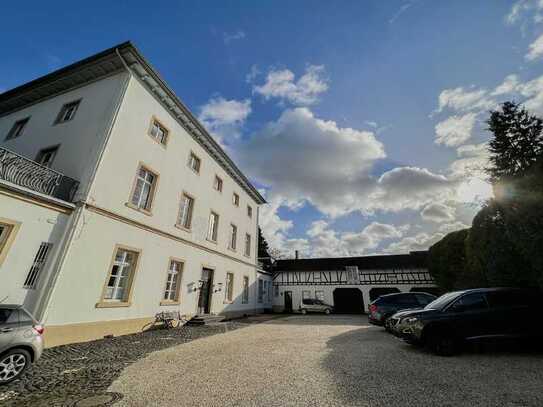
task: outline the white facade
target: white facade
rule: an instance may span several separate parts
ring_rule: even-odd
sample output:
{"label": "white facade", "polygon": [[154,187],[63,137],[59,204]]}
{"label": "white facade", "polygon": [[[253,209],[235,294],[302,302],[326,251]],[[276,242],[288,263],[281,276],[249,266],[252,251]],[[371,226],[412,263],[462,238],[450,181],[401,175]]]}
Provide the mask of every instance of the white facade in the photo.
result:
{"label": "white facade", "polygon": [[[177,311],[188,316],[203,312],[233,316],[253,313],[266,307],[258,302],[257,255],[258,207],[264,200],[149,66],[131,43],[117,46],[56,76],[57,82],[73,76],[84,83],[60,92],[52,88],[53,79],[46,77],[28,85],[32,90],[20,89],[36,99],[32,104],[19,107],[17,89],[0,96],[0,137],[4,138],[17,120],[31,117],[21,135],[1,142],[0,146],[33,160],[43,148],[58,146],[51,168],[80,182],[72,204],[42,196],[22,202],[11,195],[0,195],[0,218],[21,226],[12,244],[0,253],[6,257],[0,264],[0,299],[7,296],[7,302],[24,303],[46,323],[49,345],[91,339],[141,330],[161,311]],[[52,247],[36,287],[30,289],[21,284],[27,277],[39,242],[52,242]],[[178,224],[183,194],[193,198],[189,227]],[[80,101],[72,120],[57,124],[56,119],[64,104]],[[0,175],[0,192],[8,187],[15,189],[19,198],[34,194],[30,189],[2,180]],[[157,123],[168,133],[163,143],[151,136],[152,123]],[[143,192],[137,179],[142,170],[149,172],[149,194]],[[218,228],[211,236],[208,229],[211,212],[218,215]],[[200,161],[198,173],[188,166],[190,154],[196,155]],[[209,288],[205,309],[199,298],[205,287]],[[222,192],[213,188],[216,175],[222,180]],[[203,274],[204,267],[211,276],[208,287]],[[40,89],[51,92],[46,98],[37,96]],[[231,225],[235,225],[236,235],[233,249]],[[86,76],[97,75],[91,82]],[[134,196],[142,198],[135,205]],[[17,107],[4,113],[12,104]]]}

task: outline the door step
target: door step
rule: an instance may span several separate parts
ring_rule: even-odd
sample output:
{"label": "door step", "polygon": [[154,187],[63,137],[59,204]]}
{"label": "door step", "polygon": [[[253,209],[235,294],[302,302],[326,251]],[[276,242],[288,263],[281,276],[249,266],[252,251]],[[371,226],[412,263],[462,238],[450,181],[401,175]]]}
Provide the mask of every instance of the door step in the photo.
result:
{"label": "door step", "polygon": [[225,320],[225,316],[221,316],[204,314],[202,315],[197,315],[190,319],[190,320],[185,324],[190,326],[191,325],[195,326],[198,325],[207,325],[221,322]]}

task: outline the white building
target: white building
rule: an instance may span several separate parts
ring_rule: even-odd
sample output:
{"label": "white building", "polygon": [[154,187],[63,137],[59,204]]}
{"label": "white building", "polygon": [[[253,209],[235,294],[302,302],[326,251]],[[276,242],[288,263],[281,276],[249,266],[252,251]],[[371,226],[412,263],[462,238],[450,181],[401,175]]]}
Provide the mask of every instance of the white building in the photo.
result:
{"label": "white building", "polygon": [[265,200],[131,43],[124,43],[0,95],[0,301],[23,304],[46,324],[46,339],[48,346],[139,331],[161,311],[179,311],[183,314],[210,313],[231,316],[259,312],[272,303],[259,295],[258,284],[269,286],[269,275],[257,273],[257,231],[259,207]]}
{"label": "white building", "polygon": [[415,291],[436,292],[437,288],[427,269],[427,252],[413,252],[403,255],[393,255],[335,258],[323,258],[280,260],[274,263],[274,279],[273,310],[277,312],[294,312],[298,310],[303,298],[316,298],[334,306],[337,312],[354,313],[361,313],[366,312],[371,301],[382,295],[390,293]]}

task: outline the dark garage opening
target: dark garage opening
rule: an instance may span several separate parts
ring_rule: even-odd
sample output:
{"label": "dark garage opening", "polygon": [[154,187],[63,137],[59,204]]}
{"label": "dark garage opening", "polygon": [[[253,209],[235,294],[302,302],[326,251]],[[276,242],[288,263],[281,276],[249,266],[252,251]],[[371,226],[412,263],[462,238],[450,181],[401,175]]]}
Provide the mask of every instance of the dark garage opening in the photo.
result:
{"label": "dark garage opening", "polygon": [[336,313],[346,313],[355,314],[364,313],[364,304],[362,292],[356,288],[336,288],[333,292],[334,305],[334,309]]}
{"label": "dark garage opening", "polygon": [[399,293],[401,292],[398,288],[394,287],[376,287],[370,289],[369,294],[370,298],[370,302],[371,302],[375,300],[379,297],[383,295],[395,293]]}

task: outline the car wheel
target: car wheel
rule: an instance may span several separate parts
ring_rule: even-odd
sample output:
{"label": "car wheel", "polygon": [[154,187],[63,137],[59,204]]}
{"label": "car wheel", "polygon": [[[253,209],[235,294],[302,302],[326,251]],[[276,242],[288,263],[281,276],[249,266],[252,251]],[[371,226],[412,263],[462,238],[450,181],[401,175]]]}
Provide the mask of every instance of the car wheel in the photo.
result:
{"label": "car wheel", "polygon": [[457,346],[456,339],[450,334],[442,332],[436,332],[432,333],[428,339],[428,344],[431,350],[436,354],[442,356],[451,356],[455,354],[457,350]]}
{"label": "car wheel", "polygon": [[331,313],[330,309],[325,309],[324,313],[327,315],[329,315]]}
{"label": "car wheel", "polygon": [[301,312],[304,316],[307,312],[307,310],[306,309],[302,309]]}
{"label": "car wheel", "polygon": [[8,352],[0,357],[0,385],[6,384],[16,379],[23,373],[30,363],[31,359],[29,352],[25,350],[21,349],[13,349]]}

